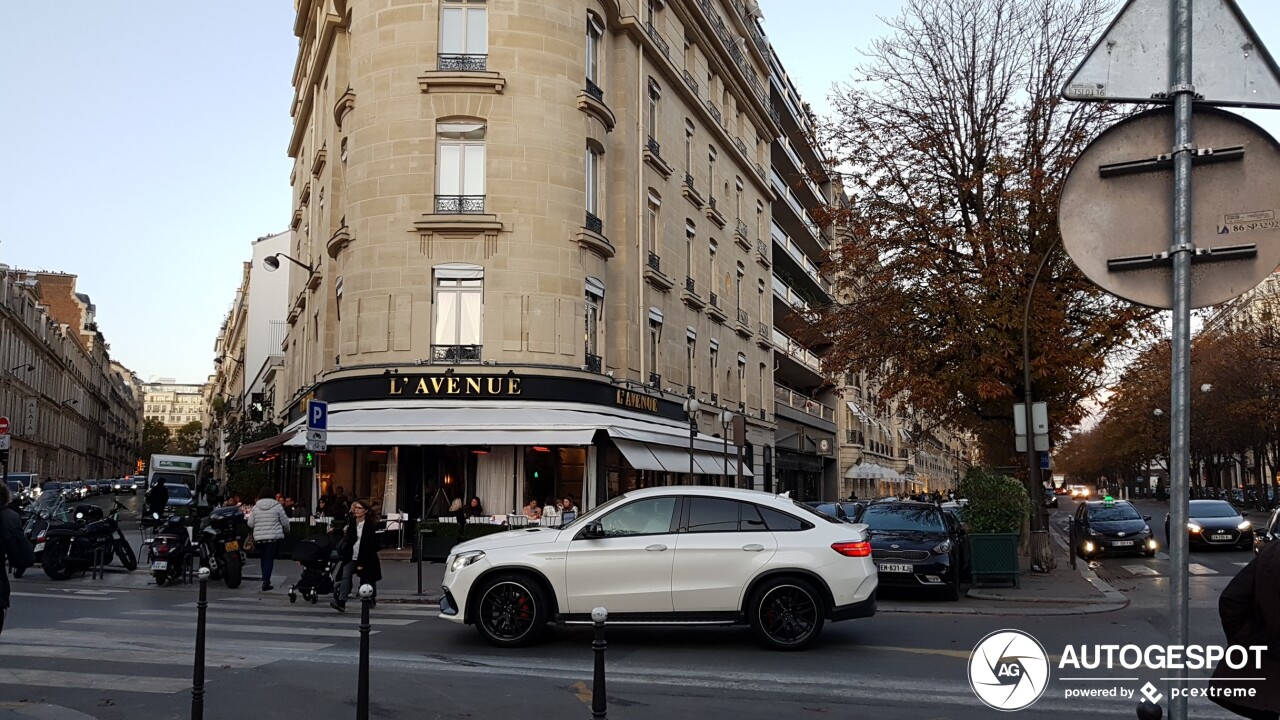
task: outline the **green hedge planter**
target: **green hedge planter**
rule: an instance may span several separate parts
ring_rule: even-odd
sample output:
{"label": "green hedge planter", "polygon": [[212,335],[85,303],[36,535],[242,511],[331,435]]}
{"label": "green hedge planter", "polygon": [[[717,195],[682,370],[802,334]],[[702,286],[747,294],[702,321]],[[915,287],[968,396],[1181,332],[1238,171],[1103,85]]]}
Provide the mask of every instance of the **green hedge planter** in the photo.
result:
{"label": "green hedge planter", "polygon": [[459,525],[450,523],[427,522],[421,524],[422,531],[419,540],[421,547],[422,560],[429,562],[442,562],[446,561],[453,547],[461,542],[491,534],[508,530],[506,526],[489,524],[469,523],[463,526],[462,538],[458,536]]}
{"label": "green hedge planter", "polygon": [[1019,587],[1020,583],[1018,549],[1019,537],[1018,533],[968,533],[967,538],[969,544],[972,572],[972,581],[975,586],[989,586],[993,585]]}

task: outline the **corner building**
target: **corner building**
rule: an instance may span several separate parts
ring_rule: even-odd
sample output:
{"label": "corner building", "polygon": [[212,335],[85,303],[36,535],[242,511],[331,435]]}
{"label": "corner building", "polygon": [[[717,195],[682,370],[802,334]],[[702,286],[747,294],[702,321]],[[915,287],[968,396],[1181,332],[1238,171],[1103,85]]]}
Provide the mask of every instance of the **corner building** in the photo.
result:
{"label": "corner building", "polygon": [[[382,500],[384,511],[436,514],[448,499],[478,495],[490,514],[516,512],[527,500],[572,495],[583,510],[631,488],[678,483],[734,484],[739,456],[731,437],[725,454],[726,411],[746,418],[742,484],[769,490],[774,404],[771,274],[764,244],[770,225],[769,145],[780,129],[769,111],[767,45],[740,4],[710,0],[438,0],[298,0],[292,138],[294,211],[288,319],[282,391],[288,415],[285,433],[264,444],[300,449],[306,400],[329,401],[328,445],[315,471],[320,493],[337,488]],[[692,450],[686,398],[700,401]]]}

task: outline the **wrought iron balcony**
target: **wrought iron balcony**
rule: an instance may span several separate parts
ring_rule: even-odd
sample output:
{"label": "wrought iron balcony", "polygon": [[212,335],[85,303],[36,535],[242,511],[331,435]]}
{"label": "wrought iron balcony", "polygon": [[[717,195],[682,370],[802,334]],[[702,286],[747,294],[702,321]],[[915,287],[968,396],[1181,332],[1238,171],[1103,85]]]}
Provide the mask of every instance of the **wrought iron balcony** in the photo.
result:
{"label": "wrought iron balcony", "polygon": [[603,224],[601,219],[589,211],[585,212],[585,227],[592,232],[599,234],[603,234]]}
{"label": "wrought iron balcony", "polygon": [[660,148],[660,144],[651,136],[647,136],[646,147],[654,156],[661,157]]}
{"label": "wrought iron balcony", "polygon": [[648,378],[648,383],[656,388],[661,386],[661,374],[650,372]]}
{"label": "wrought iron balcony", "polygon": [[695,282],[694,278],[686,276],[685,283],[685,290],[691,294],[696,294],[695,286]]}
{"label": "wrought iron balcony", "polygon": [[762,337],[768,338],[771,334],[769,326],[763,322],[758,322],[758,326],[757,330],[759,335]]}
{"label": "wrought iron balcony", "polygon": [[[716,200],[713,194],[709,192],[708,199],[708,205],[711,210],[714,211],[716,210]],[[714,188],[711,189],[713,192]]]}
{"label": "wrought iron balcony", "polygon": [[711,306],[714,307],[719,308],[719,296],[714,292],[709,293],[709,301]]}
{"label": "wrought iron balcony", "polygon": [[600,373],[602,369],[602,357],[590,353],[586,353],[585,360],[586,369],[590,372]]}
{"label": "wrought iron balcony", "polygon": [[653,41],[666,56],[670,57],[670,52],[669,45],[656,29],[651,22],[646,21],[645,25],[647,33]]}
{"label": "wrought iron balcony", "polygon": [[437,214],[483,214],[485,210],[485,195],[435,195],[435,210]]}
{"label": "wrought iron balcony", "polygon": [[656,272],[661,273],[660,262],[660,256],[649,250],[647,258],[647,263],[648,267]]}
{"label": "wrought iron balcony", "polygon": [[684,79],[696,95],[698,94],[700,89],[697,81],[688,69],[682,71]]}
{"label": "wrought iron balcony", "polygon": [[604,102],[603,91],[591,78],[586,78],[585,83],[585,91],[599,102]]}
{"label": "wrought iron balcony", "polygon": [[482,345],[431,345],[431,358],[433,362],[480,362]]}
{"label": "wrought iron balcony", "polygon": [[718,125],[723,125],[723,120],[721,110],[715,103],[709,102],[708,104],[710,112]]}
{"label": "wrought iron balcony", "polygon": [[487,70],[487,54],[438,54],[438,71],[480,72]]}
{"label": "wrought iron balcony", "polygon": [[745,238],[748,236],[748,228],[746,224],[739,218],[736,222],[736,226],[735,231],[741,236]]}
{"label": "wrought iron balcony", "polygon": [[737,314],[738,322],[743,325],[749,326],[749,316],[746,310],[740,308],[737,310]]}
{"label": "wrought iron balcony", "polygon": [[695,185],[693,176],[689,173],[685,173],[684,185],[691,189],[691,190],[695,189]]}

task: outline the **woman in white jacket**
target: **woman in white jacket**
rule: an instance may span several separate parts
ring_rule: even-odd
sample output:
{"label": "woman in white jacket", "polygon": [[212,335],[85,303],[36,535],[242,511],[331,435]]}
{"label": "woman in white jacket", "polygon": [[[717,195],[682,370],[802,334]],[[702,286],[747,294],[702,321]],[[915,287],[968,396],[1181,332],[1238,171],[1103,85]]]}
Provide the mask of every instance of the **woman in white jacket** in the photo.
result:
{"label": "woman in white jacket", "polygon": [[285,537],[290,522],[281,504],[275,500],[273,490],[267,486],[259,489],[258,498],[249,517],[249,522],[254,544],[261,554],[262,578],[262,588],[264,592],[272,589],[271,579],[274,562],[278,549],[279,542]]}

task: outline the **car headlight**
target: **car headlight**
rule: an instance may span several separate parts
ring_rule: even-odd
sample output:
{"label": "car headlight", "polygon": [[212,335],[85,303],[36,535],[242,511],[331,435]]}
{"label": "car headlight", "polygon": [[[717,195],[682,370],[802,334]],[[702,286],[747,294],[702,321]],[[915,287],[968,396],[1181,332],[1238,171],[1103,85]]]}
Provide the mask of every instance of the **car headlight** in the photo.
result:
{"label": "car headlight", "polygon": [[936,546],[932,550],[932,554],[948,554],[952,548],[952,544],[950,540],[946,540]]}
{"label": "car headlight", "polygon": [[1237,527],[1238,530],[1243,531],[1249,530],[1252,526],[1250,521],[1244,519]]}
{"label": "car headlight", "polygon": [[457,572],[485,557],[484,551],[467,551],[454,556],[450,564],[450,572]]}
{"label": "car headlight", "polygon": [[1141,532],[1144,533],[1150,533],[1151,531],[1149,525],[1144,525],[1144,527]]}
{"label": "car headlight", "polygon": [[1199,533],[1202,531],[1202,527],[1197,524],[1193,522],[1188,522],[1187,526],[1189,531],[1193,533]]}

